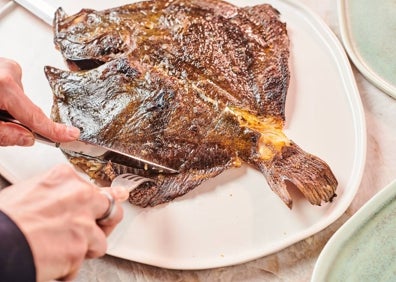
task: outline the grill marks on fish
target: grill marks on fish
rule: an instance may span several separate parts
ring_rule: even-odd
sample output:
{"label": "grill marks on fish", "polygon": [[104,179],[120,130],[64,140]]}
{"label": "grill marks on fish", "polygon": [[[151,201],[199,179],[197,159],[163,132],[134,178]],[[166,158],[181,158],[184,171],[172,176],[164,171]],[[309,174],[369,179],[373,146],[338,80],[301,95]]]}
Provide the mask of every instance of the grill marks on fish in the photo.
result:
{"label": "grill marks on fish", "polygon": [[60,9],[55,15],[55,44],[67,61],[72,71],[63,71],[46,66],[46,73],[54,93],[53,119],[81,128],[81,139],[109,146],[180,170],[180,175],[156,175],[156,187],[138,189],[131,193],[130,202],[141,206],[154,205],[169,201],[188,192],[207,179],[215,176],[229,168],[239,166],[243,161],[262,171],[271,187],[290,208],[292,201],[287,190],[287,181],[296,185],[311,203],[318,205],[333,198],[337,182],[326,163],[302,150],[282,132],[285,115],[284,109],[289,79],[288,60],[289,54],[286,27],[279,19],[279,13],[269,5],[239,8],[228,3],[214,0],[196,1],[170,1],[161,0],[141,2],[103,11],[83,10],[77,14],[69,17]]}
{"label": "grill marks on fish", "polygon": [[[89,18],[93,13],[99,20],[91,24],[80,20],[77,26],[69,19],[62,20],[65,14],[58,12],[55,22],[59,25],[55,33],[55,41],[57,46],[68,61],[78,64],[80,60],[107,61],[130,53],[144,63],[162,68],[170,75],[203,83],[207,81],[224,89],[234,98],[233,102],[255,111],[261,115],[278,115],[284,118],[284,105],[288,81],[288,71],[287,66],[288,48],[274,48],[274,45],[288,45],[285,25],[278,20],[278,12],[268,5],[261,8],[239,9],[229,4],[221,4],[222,9],[219,8],[219,1],[149,1],[144,7],[144,14],[137,12],[142,5],[139,3],[101,12],[82,10],[78,15],[70,18]],[[115,34],[114,30],[118,30],[118,39],[112,40],[116,42],[123,41],[125,46],[122,52],[108,54],[106,50],[115,44],[103,44],[100,39]],[[222,16],[228,12],[221,10],[233,11],[234,18],[230,19]],[[214,12],[208,7],[217,7]],[[265,10],[265,14],[260,11]]]}
{"label": "grill marks on fish", "polygon": [[[123,71],[128,68],[119,65],[130,65],[130,60],[120,59],[88,72],[84,72],[84,77],[80,73],[61,71],[47,67],[46,72],[51,79],[51,85],[53,89],[61,89],[62,93],[67,92],[69,98],[65,101],[55,97],[56,109],[68,109],[69,114],[62,116],[62,121],[80,127],[82,131],[81,138],[85,140],[93,140],[97,143],[140,155],[154,160],[156,155],[167,165],[179,168],[195,151],[202,152],[195,166],[211,166],[216,161],[212,154],[207,156],[205,152],[212,148],[219,148],[219,140],[218,135],[221,129],[228,138],[224,140],[227,144],[234,139],[239,139],[239,135],[231,138],[228,128],[220,128],[226,113],[219,107],[213,107],[212,102],[202,98],[192,87],[188,87],[175,78],[171,79],[155,69],[147,70],[133,78],[128,78]],[[110,107],[101,101],[118,101],[117,107]],[[86,81],[90,82],[90,91],[86,91]],[[207,146],[208,150],[197,150],[197,147]],[[241,131],[236,120],[234,127]],[[124,99],[127,103],[123,104],[123,100],[119,97],[129,97]],[[73,95],[72,91],[78,94]],[[81,93],[86,95],[77,95]]]}

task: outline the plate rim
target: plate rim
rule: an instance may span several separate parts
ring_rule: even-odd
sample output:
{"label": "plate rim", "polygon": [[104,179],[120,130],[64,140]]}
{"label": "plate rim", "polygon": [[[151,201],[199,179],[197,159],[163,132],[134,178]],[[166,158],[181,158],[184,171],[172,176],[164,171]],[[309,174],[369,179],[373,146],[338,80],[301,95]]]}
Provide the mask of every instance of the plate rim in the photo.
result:
{"label": "plate rim", "polygon": [[[344,78],[343,86],[345,90],[345,95],[348,101],[348,106],[351,110],[354,121],[355,138],[354,142],[355,146],[354,162],[352,164],[353,172],[347,182],[345,189],[348,189],[348,194],[342,198],[342,204],[340,204],[336,211],[331,213],[331,216],[326,218],[326,221],[320,221],[298,232],[288,240],[284,241],[276,247],[267,252],[255,252],[255,254],[243,259],[237,258],[229,260],[223,260],[218,264],[207,265],[205,261],[198,266],[191,265],[191,261],[188,262],[189,265],[172,265],[166,264],[161,265],[150,262],[133,259],[124,257],[125,259],[137,261],[148,264],[173,269],[207,269],[224,266],[228,266],[242,263],[256,259],[274,253],[308,237],[313,235],[327,227],[342,215],[349,206],[357,192],[362,178],[366,157],[366,127],[362,103],[360,97],[352,69],[345,52],[340,42],[323,20],[317,15],[304,5],[292,0],[269,0],[270,3],[283,3],[298,9],[298,11],[306,15],[308,19],[321,31],[323,31],[322,35],[331,46],[336,48],[332,51],[339,59],[337,62],[337,68],[343,70]],[[9,171],[2,175],[8,175],[9,178],[15,180],[15,175]],[[111,254],[111,252],[107,252],[108,254],[122,258],[122,256]]]}
{"label": "plate rim", "polygon": [[359,71],[376,87],[390,96],[396,99],[396,85],[391,84],[386,81],[372,69],[370,67],[359,54],[359,52],[354,47],[351,32],[348,27],[347,12],[346,4],[347,6],[347,0],[337,0],[337,5],[338,19],[341,38],[344,46],[350,58]]}
{"label": "plate rim", "polygon": [[368,222],[367,220],[384,208],[389,203],[392,198],[396,197],[396,179],[394,179],[373,196],[354,214],[332,235],[322,250],[315,264],[311,280],[313,282],[326,281],[326,277],[330,269],[332,264],[344,242],[348,240],[350,235],[354,233]]}
{"label": "plate rim", "polygon": [[[342,59],[342,61],[337,61],[338,65],[342,63],[343,66],[337,67],[344,70],[344,74],[348,74],[348,78],[343,81],[350,81],[348,85],[344,84],[349,89],[347,97],[349,105],[355,107],[350,107],[354,118],[355,134],[362,138],[356,138],[356,152],[353,167],[357,168],[353,170],[355,176],[351,176],[345,188],[354,188],[354,190],[347,195],[350,197],[343,197],[343,206],[337,208],[337,212],[333,212],[329,218],[325,221],[320,221],[301,231],[286,242],[264,253],[258,252],[248,258],[232,259],[227,261],[223,258],[222,262],[217,264],[197,263],[192,267],[189,263],[182,265],[176,265],[157,261],[156,266],[170,269],[187,270],[192,270],[209,269],[240,264],[272,254],[284,249],[323,230],[344,214],[354,198],[359,188],[363,175],[366,160],[367,142],[367,138],[365,117],[362,103],[352,68],[349,62],[348,57],[340,41],[331,29],[327,25],[323,19],[303,4],[292,0],[269,0],[268,3],[282,2],[290,6],[294,6],[298,10],[306,14],[310,18],[311,22],[315,23],[317,28],[321,29],[326,37],[328,43],[331,41],[332,46],[337,48],[331,52],[336,52]],[[108,254],[115,256],[110,250]],[[129,258],[116,255],[128,260]],[[143,263],[150,263],[146,261],[140,261]]]}

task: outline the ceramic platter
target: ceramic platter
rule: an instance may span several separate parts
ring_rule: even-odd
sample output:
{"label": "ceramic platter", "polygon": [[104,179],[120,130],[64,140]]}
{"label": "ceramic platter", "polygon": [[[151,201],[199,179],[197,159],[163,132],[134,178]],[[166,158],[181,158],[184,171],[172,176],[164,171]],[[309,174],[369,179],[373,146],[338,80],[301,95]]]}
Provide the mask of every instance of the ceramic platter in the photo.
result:
{"label": "ceramic platter", "polygon": [[[294,1],[272,0],[268,2],[281,12],[282,20],[286,22],[291,41],[291,56],[290,60],[291,82],[288,94],[286,111],[287,121],[285,131],[288,136],[307,151],[325,160],[331,167],[339,182],[338,195],[334,202],[320,207],[310,205],[297,194],[293,195],[295,204],[290,211],[269,188],[263,175],[251,168],[246,166],[228,171],[205,183],[188,194],[169,203],[152,208],[142,209],[125,204],[125,217],[109,238],[108,254],[122,258],[162,267],[177,269],[204,269],[241,263],[276,252],[325,228],[343,214],[353,199],[359,186],[365,161],[366,139],[364,116],[359,95],[347,57],[340,43],[325,24],[315,15]],[[3,39],[0,48],[0,55],[19,61],[24,71],[23,80],[26,94],[49,114],[52,101],[52,94],[43,72],[44,65],[66,68],[61,56],[54,48],[51,28],[20,7],[14,7],[1,16],[0,34]],[[62,153],[56,149],[37,144],[30,148],[0,148],[0,172],[13,182],[19,181],[43,172],[57,164],[67,162]],[[67,13],[74,13],[84,6],[99,9],[110,7],[110,1],[52,1],[52,5],[63,6]],[[240,5],[252,5],[264,3],[261,1],[230,1]],[[111,1],[111,5],[118,6],[132,1]]]}
{"label": "ceramic platter", "polygon": [[343,42],[348,54],[357,68],[361,71],[364,76],[380,89],[396,99],[396,54],[395,50],[396,42],[395,30],[396,24],[396,2],[393,0],[383,0],[379,2],[367,0],[338,0],[338,9],[340,28]]}
{"label": "ceramic platter", "polygon": [[326,281],[330,282],[341,281],[396,281],[396,242],[395,238],[396,230],[396,181],[394,181],[378,193],[347,221],[330,239],[322,251],[315,266],[312,278],[312,282]]}

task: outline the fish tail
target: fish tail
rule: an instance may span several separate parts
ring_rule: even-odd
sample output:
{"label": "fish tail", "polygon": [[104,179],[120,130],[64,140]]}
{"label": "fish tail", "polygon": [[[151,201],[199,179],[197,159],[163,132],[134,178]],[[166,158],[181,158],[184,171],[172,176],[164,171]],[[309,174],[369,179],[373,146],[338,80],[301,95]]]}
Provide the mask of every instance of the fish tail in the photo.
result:
{"label": "fish tail", "polygon": [[328,165],[321,159],[304,151],[293,142],[288,143],[290,144],[284,146],[271,160],[257,163],[261,172],[265,175],[269,185],[273,191],[277,194],[288,207],[292,209],[292,199],[288,191],[288,182],[293,184],[311,204],[320,206],[323,202],[329,202],[336,196],[335,191],[337,187],[338,183],[333,173]]}

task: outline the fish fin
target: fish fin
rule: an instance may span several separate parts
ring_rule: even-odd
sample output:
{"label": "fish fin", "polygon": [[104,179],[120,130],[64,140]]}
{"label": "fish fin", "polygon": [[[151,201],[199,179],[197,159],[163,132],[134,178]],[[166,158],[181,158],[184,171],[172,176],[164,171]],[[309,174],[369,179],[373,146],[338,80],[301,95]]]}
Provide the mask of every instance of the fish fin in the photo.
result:
{"label": "fish fin", "polygon": [[273,191],[277,194],[288,207],[292,208],[293,201],[287,189],[289,182],[293,184],[311,204],[320,206],[323,202],[329,202],[336,196],[335,191],[337,187],[338,183],[333,173],[328,165],[324,161],[317,157],[304,151],[292,141],[289,145],[284,146],[280,152],[269,162],[262,162],[258,163],[260,169],[266,177],[269,185]]}
{"label": "fish fin", "polygon": [[187,172],[183,172],[173,175],[168,175],[165,177],[158,176],[156,180],[156,187],[151,189],[138,188],[132,191],[129,198],[130,203],[143,207],[154,206],[174,200],[174,199],[184,195],[206,180],[214,177],[223,172],[227,168],[220,166],[218,166],[213,168],[204,170],[190,170]]}
{"label": "fish fin", "polygon": [[59,7],[56,11],[54,17],[53,26],[56,27],[56,32],[58,32],[57,26],[58,27],[60,22],[66,18],[67,16],[66,12],[64,11],[62,7]]}
{"label": "fish fin", "polygon": [[44,72],[46,77],[49,82],[51,87],[54,88],[57,84],[59,79],[60,81],[62,74],[69,73],[66,71],[64,71],[54,67],[49,66],[45,66],[44,68]]}

